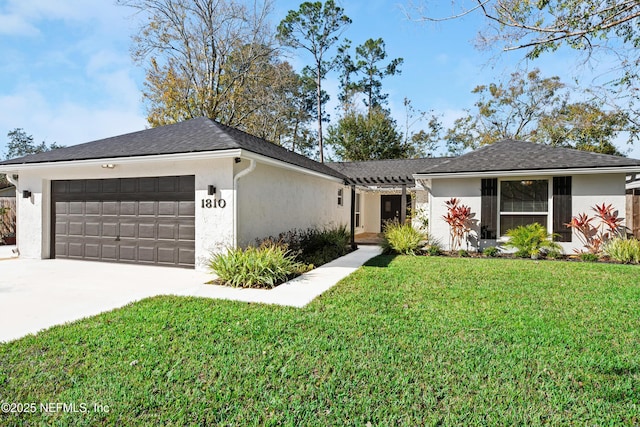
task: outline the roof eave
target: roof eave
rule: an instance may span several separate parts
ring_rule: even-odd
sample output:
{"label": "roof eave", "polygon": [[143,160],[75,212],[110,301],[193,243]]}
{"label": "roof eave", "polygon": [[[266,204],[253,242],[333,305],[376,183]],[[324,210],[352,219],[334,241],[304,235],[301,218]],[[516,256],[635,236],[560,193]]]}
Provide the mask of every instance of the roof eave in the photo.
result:
{"label": "roof eave", "polygon": [[144,163],[152,161],[202,160],[235,157],[240,157],[242,150],[238,149],[231,149],[227,150],[223,150],[199,152],[180,153],[151,155],[146,155],[123,157],[113,157],[90,159],[69,160],[11,164],[7,165],[0,165],[0,173],[12,173],[19,172],[26,169],[31,170],[45,168],[92,166],[96,165],[111,164],[131,164]]}
{"label": "roof eave", "polygon": [[309,175],[326,179],[345,184],[346,180],[346,177],[343,178],[319,172],[300,166],[289,163],[285,161],[279,160],[247,150],[242,150],[242,154],[241,157],[255,160],[262,163],[287,169]]}
{"label": "roof eave", "polygon": [[415,180],[422,179],[462,178],[481,177],[490,178],[506,176],[524,176],[537,175],[541,176],[562,175],[570,174],[575,175],[600,174],[625,173],[634,172],[640,172],[640,165],[636,166],[601,167],[577,168],[532,169],[514,170],[486,171],[462,172],[430,173],[419,173],[413,175]]}

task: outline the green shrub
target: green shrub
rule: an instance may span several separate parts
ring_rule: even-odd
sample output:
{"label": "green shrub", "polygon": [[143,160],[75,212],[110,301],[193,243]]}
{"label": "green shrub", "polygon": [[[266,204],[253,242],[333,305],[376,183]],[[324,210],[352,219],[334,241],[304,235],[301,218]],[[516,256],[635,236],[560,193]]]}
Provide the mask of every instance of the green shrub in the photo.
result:
{"label": "green shrub", "polygon": [[271,237],[256,240],[256,246],[268,244],[286,245],[297,261],[306,264],[312,264],[315,266],[319,266],[338,258],[350,252],[351,235],[346,226],[341,225],[322,229],[311,228],[304,230],[295,229],[281,234],[277,237]]}
{"label": "green shrub", "polygon": [[210,269],[217,275],[220,283],[226,285],[234,287],[259,288],[272,288],[308,270],[308,266],[296,261],[294,257],[285,245],[271,244],[265,244],[258,247],[251,246],[245,249],[228,249],[226,253],[214,254],[211,258],[209,264]]}
{"label": "green shrub", "polygon": [[430,244],[426,247],[425,252],[430,256],[437,256],[441,255],[442,251],[440,247],[436,244]]}
{"label": "green shrub", "polygon": [[485,256],[491,257],[495,257],[499,256],[500,252],[498,248],[494,246],[492,246],[484,249],[482,252]]}
{"label": "green shrub", "polygon": [[628,239],[617,237],[606,243],[603,249],[604,253],[613,260],[625,263],[633,263],[637,264],[640,263],[640,241],[636,239]]}
{"label": "green shrub", "polygon": [[384,253],[396,253],[408,255],[416,255],[426,243],[426,235],[412,227],[412,224],[400,224],[394,221],[385,223],[384,227],[382,247]]}
{"label": "green shrub", "polygon": [[587,252],[583,252],[579,254],[579,257],[582,261],[587,262],[594,262],[598,261],[599,257],[598,255],[593,253]]}
{"label": "green shrub", "polygon": [[560,249],[559,245],[552,241],[553,235],[548,234],[545,227],[537,223],[534,223],[529,225],[523,226],[508,230],[506,234],[510,239],[504,246],[517,249],[516,256],[521,257],[525,257],[538,256],[541,252],[554,249]]}
{"label": "green shrub", "polygon": [[557,249],[552,249],[546,252],[546,258],[551,259],[560,259],[564,256],[563,255],[561,251]]}
{"label": "green shrub", "polygon": [[469,257],[470,255],[468,251],[464,249],[459,249],[457,253],[459,257]]}

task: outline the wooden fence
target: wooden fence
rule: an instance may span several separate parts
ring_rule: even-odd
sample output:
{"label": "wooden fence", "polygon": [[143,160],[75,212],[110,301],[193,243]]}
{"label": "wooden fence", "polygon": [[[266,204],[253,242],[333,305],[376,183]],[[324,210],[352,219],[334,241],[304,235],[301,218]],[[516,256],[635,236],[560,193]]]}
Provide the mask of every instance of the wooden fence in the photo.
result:
{"label": "wooden fence", "polygon": [[629,232],[633,234],[633,236],[640,239],[640,189],[637,189],[626,195],[626,226]]}

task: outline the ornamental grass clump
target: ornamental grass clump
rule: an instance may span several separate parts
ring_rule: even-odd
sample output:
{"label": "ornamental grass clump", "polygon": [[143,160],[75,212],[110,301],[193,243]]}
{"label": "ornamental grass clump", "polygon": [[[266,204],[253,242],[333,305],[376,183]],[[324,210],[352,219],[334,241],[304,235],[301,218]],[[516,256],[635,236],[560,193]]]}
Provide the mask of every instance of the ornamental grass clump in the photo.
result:
{"label": "ornamental grass clump", "polygon": [[611,259],[617,262],[639,264],[640,262],[640,241],[636,239],[628,239],[617,237],[612,239],[605,244],[602,251]]}
{"label": "ornamental grass clump", "polygon": [[228,249],[227,252],[213,255],[209,263],[209,267],[218,277],[217,283],[233,287],[252,288],[272,288],[298,275],[308,271],[308,266],[297,261],[285,245],[271,244],[266,244],[259,247],[250,246],[245,249]]}
{"label": "ornamental grass clump", "polygon": [[559,245],[553,241],[553,235],[548,233],[545,227],[538,223],[535,223],[524,226],[520,226],[514,229],[508,230],[506,234],[510,239],[504,246],[517,249],[516,256],[521,257],[529,257],[536,258],[544,251],[560,249]]}
{"label": "ornamental grass clump", "polygon": [[399,224],[396,220],[385,223],[384,227],[382,247],[385,254],[396,253],[406,255],[417,255],[427,242],[427,235],[417,230],[410,224]]}

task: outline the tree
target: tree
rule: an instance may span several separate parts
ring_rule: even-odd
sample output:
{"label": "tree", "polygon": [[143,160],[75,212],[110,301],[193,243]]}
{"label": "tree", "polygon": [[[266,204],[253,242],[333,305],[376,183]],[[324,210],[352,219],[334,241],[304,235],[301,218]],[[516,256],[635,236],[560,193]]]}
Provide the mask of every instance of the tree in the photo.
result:
{"label": "tree", "polygon": [[8,149],[6,158],[10,159],[33,154],[37,154],[59,148],[63,148],[63,146],[59,145],[54,142],[49,145],[44,141],[37,145],[34,143],[33,136],[29,135],[21,128],[16,128],[8,133],[9,141],[7,144]]}
{"label": "tree", "polygon": [[346,161],[358,161],[382,159],[407,158],[412,154],[411,147],[404,144],[402,135],[397,129],[395,121],[390,117],[389,112],[380,108],[375,108],[367,114],[352,110],[339,120],[337,124],[328,128],[327,144],[333,147],[337,156]]}
{"label": "tree", "polygon": [[605,111],[597,100],[570,102],[570,90],[558,77],[542,78],[538,69],[525,74],[517,72],[512,74],[508,82],[477,86],[472,92],[479,95],[480,99],[475,103],[476,111],[456,120],[453,127],[448,130],[445,138],[451,153],[455,154],[506,138],[532,141],[546,144],[569,147],[612,154],[619,154],[611,142],[621,131],[625,130],[628,122],[627,116],[619,111]]}
{"label": "tree", "polygon": [[481,12],[488,21],[488,28],[479,35],[479,47],[499,47],[504,51],[523,50],[527,59],[536,59],[544,53],[552,53],[565,46],[585,54],[587,60],[596,57],[598,63],[611,67],[601,72],[602,79],[599,103],[609,103],[609,107],[627,116],[626,130],[630,133],[629,142],[639,138],[640,132],[640,95],[638,91],[640,55],[640,2],[636,0],[544,0],[540,1],[520,0],[460,0],[454,3],[455,10],[452,15],[440,18],[427,16],[418,9],[419,20],[439,21],[458,18],[474,12]]}
{"label": "tree", "polygon": [[133,37],[132,56],[137,63],[145,65],[146,77],[144,96],[148,103],[149,112],[148,121],[154,127],[196,117],[210,117],[230,126],[243,127],[247,111],[238,111],[238,106],[244,101],[245,105],[250,103],[255,87],[279,66],[274,38],[267,19],[271,8],[271,1],[249,3],[238,0],[118,0],[119,4],[131,7],[148,16],[137,35]]}
{"label": "tree", "polygon": [[403,58],[397,58],[392,60],[386,65],[379,64],[386,59],[387,55],[385,48],[385,44],[382,38],[366,40],[364,44],[356,47],[356,59],[355,68],[357,73],[361,73],[364,76],[356,83],[356,87],[365,95],[364,103],[370,113],[374,108],[379,108],[386,103],[388,95],[382,93],[382,79],[388,76],[392,76],[401,73],[400,66],[403,62]]}
{"label": "tree", "polygon": [[420,12],[419,20],[440,21],[458,18],[478,10],[488,19],[491,26],[490,30],[482,34],[481,41],[485,43],[499,43],[505,51],[524,49],[528,58],[537,58],[544,52],[553,52],[563,45],[589,53],[613,48],[616,54],[631,54],[632,62],[626,55],[620,59],[631,67],[637,66],[638,53],[636,48],[640,43],[640,30],[638,26],[640,15],[640,2],[633,0],[544,0],[540,1],[518,0],[473,0],[468,3],[460,1],[455,4],[457,10],[451,15],[443,18],[429,17]]}
{"label": "tree", "polygon": [[302,3],[297,11],[291,10],[277,28],[277,36],[283,45],[298,49],[305,49],[313,55],[316,84],[316,101],[317,109],[316,114],[318,133],[319,161],[324,162],[322,123],[323,114],[322,93],[322,81],[325,77],[327,72],[335,65],[333,58],[326,58],[330,50],[336,43],[339,36],[352,21],[346,16],[343,9],[335,5],[334,0],[327,0],[324,5],[320,2],[308,2]]}
{"label": "tree", "polygon": [[[443,128],[439,118],[434,114],[428,116],[428,112],[418,110],[412,105],[411,100],[405,97],[403,103],[405,110],[404,143],[407,147],[411,147],[412,152],[410,156],[415,158],[426,157],[432,157],[438,149],[441,141],[441,135]],[[416,132],[413,129],[415,125],[427,120],[427,130],[421,129]]]}

